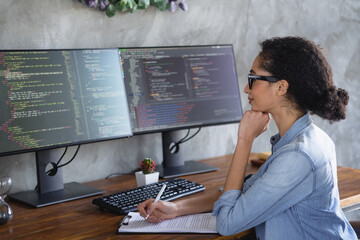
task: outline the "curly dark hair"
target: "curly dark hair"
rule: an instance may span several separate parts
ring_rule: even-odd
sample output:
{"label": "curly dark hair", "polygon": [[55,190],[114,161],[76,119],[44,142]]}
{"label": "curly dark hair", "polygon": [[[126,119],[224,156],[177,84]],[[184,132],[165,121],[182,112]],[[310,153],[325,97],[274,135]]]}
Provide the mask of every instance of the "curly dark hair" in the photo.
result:
{"label": "curly dark hair", "polygon": [[320,47],[311,41],[301,37],[285,37],[281,38],[277,37],[263,41],[260,45],[261,49],[259,54],[260,62],[260,67],[279,79],[284,79],[288,81],[289,85],[288,91],[286,96],[289,101],[294,104],[299,110],[312,113],[317,115],[332,122],[345,119],[346,115],[346,106],[349,100],[349,93],[345,90],[334,86],[331,68],[324,55]]}

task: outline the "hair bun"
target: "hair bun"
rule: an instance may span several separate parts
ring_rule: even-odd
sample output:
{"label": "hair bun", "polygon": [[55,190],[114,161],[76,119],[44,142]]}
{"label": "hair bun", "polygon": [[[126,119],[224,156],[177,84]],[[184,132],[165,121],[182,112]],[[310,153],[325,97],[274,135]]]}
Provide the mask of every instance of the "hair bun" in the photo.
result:
{"label": "hair bun", "polygon": [[347,105],[349,101],[349,95],[347,91],[341,88],[337,88],[337,92],[336,93],[337,95],[344,105]]}
{"label": "hair bun", "polygon": [[334,86],[335,85],[331,86],[328,92],[328,95],[330,99],[336,99],[340,101],[343,105],[347,105],[349,100],[349,95],[347,91],[341,88],[336,88],[338,87]]}
{"label": "hair bun", "polygon": [[349,99],[349,95],[347,91],[341,88],[337,88],[336,86],[331,86],[327,92],[327,93],[318,103],[316,108],[312,112],[318,115],[331,121],[331,122],[340,120],[345,119],[346,115],[346,106],[348,103]]}

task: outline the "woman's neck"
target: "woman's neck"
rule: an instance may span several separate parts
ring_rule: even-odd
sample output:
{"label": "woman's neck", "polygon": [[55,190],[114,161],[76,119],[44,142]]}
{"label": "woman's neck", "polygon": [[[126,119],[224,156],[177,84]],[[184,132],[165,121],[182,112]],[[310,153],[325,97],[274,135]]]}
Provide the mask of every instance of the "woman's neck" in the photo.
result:
{"label": "woman's neck", "polygon": [[286,111],[288,110],[282,111],[280,109],[280,111],[273,113],[272,114],[272,115],[277,126],[279,131],[280,137],[283,137],[284,135],[298,119],[302,117],[306,113],[295,111]]}

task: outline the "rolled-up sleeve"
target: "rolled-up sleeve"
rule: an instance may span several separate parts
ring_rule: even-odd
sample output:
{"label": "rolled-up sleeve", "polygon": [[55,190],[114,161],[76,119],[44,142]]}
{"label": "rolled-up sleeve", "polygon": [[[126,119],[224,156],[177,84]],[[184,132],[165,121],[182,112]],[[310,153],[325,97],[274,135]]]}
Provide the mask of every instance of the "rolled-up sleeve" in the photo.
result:
{"label": "rolled-up sleeve", "polygon": [[241,194],[241,191],[239,190],[230,190],[223,194],[214,204],[214,208],[212,214],[213,215],[215,216],[218,215],[220,208],[225,207],[230,207],[230,208],[234,206],[237,200]]}
{"label": "rolled-up sleeve", "polygon": [[265,172],[260,176],[253,176],[244,186],[243,191],[239,190],[230,190],[226,192],[215,202],[214,207],[213,214],[216,218],[217,231],[223,235],[231,235],[255,226],[284,211],[303,199],[311,193],[313,189],[313,180],[312,167],[307,157],[300,153],[291,152],[282,154],[270,164]]}

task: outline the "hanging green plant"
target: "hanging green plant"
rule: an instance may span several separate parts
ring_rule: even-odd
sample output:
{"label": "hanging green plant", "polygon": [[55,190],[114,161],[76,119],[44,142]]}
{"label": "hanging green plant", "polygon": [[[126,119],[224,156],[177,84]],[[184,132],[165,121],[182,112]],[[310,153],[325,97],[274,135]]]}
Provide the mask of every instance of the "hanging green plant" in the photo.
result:
{"label": "hanging green plant", "polygon": [[153,6],[162,11],[168,10],[172,12],[176,11],[178,5],[181,10],[187,11],[188,7],[184,0],[127,0],[73,0],[82,3],[87,6],[91,8],[96,8],[101,10],[105,12],[108,17],[113,17],[117,11],[126,12],[133,12],[138,9],[144,10],[151,6]]}

